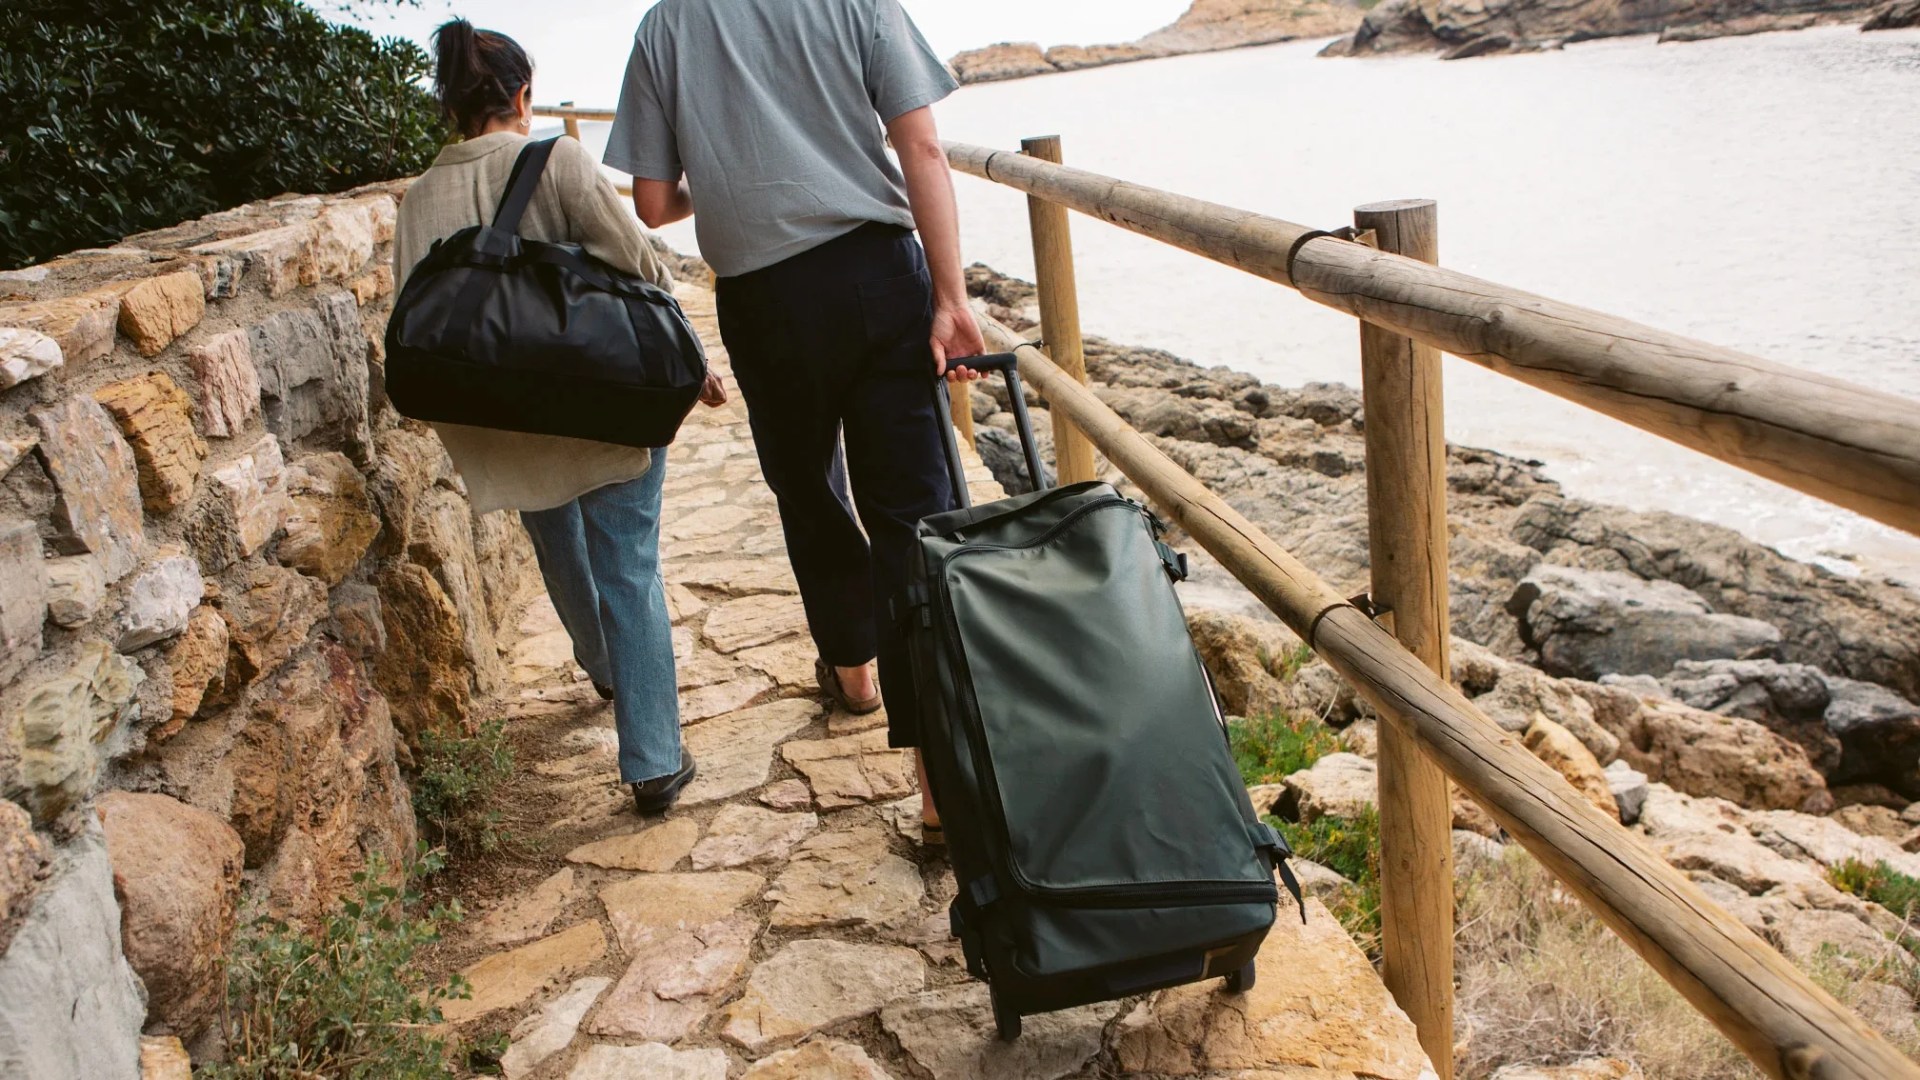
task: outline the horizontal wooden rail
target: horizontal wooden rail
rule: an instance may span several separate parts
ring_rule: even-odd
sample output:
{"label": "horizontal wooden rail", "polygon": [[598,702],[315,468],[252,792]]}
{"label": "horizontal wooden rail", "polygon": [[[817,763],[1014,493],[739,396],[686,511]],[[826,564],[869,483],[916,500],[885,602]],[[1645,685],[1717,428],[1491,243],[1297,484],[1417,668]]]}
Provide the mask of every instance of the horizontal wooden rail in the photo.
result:
{"label": "horizontal wooden rail", "polygon": [[1117,467],[1320,654],[1396,727],[1413,740],[1522,844],[1770,1076],[1783,1080],[1920,1080],[1920,1069],[1613,819],[1599,812],[1562,777],[1486,718],[1461,694],[1254,525],[1167,457],[1087,389],[1003,326],[982,319],[990,347],[1018,351],[1022,373],[1055,410],[1064,412]]}
{"label": "horizontal wooden rail", "polygon": [[581,108],[574,107],[569,104],[558,106],[534,106],[532,110],[534,115],[579,121],[602,122],[610,122],[616,118],[616,111],[609,109]]}
{"label": "horizontal wooden rail", "polygon": [[1331,237],[1312,237],[1305,226],[1038,160],[1015,152],[948,143],[948,157],[954,169],[1028,193],[1293,288],[1310,299],[1489,368],[1762,476],[1913,533],[1920,534],[1920,402],[1826,377]]}

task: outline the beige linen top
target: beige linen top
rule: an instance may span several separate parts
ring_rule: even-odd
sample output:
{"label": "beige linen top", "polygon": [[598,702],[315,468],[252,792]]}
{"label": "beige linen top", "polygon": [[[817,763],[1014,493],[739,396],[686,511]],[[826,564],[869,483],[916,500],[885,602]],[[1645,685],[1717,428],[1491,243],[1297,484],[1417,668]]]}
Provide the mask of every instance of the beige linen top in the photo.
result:
{"label": "beige linen top", "polygon": [[[540,510],[557,507],[599,487],[640,477],[650,468],[651,451],[608,443],[448,424],[433,424],[466,484],[476,513],[499,509]],[[518,231],[531,240],[578,243],[590,254],[619,269],[670,290],[671,276],[654,252],[642,228],[589,153],[576,140],[563,136],[557,143]],[[399,288],[435,242],[462,229],[491,220],[526,136],[500,131],[448,146],[408,189],[398,211],[393,254]]]}

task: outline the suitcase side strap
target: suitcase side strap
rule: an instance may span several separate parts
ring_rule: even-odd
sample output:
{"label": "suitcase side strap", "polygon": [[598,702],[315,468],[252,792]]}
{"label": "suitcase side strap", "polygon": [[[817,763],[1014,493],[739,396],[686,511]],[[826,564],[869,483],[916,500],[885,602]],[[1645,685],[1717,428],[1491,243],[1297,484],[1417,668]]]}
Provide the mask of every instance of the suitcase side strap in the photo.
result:
{"label": "suitcase side strap", "polygon": [[1280,880],[1295,900],[1303,925],[1306,921],[1303,891],[1297,878],[1286,861],[1293,853],[1285,838],[1273,827],[1260,820],[1249,824],[1248,829],[1255,846],[1271,863]]}

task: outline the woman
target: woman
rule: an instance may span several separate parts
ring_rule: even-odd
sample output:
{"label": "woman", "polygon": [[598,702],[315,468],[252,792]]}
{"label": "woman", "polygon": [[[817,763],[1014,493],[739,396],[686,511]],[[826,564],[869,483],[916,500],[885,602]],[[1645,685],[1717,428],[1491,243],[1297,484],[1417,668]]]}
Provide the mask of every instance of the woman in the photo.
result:
{"label": "woman", "polygon": [[[436,430],[466,483],[475,512],[515,508],[530,536],[551,598],[573,642],[576,657],[603,696],[614,701],[621,781],[632,786],[637,811],[650,814],[669,808],[695,774],[695,762],[681,747],[671,627],[659,569],[658,540],[665,453],[604,443],[436,423]],[[456,18],[435,31],[435,90],[442,109],[464,140],[447,147],[409,189],[400,207],[396,226],[395,267],[400,286],[436,240],[491,219],[531,127],[531,60],[514,40]],[[530,240],[576,243],[611,266],[669,289],[672,281],[641,229],[589,154],[575,139],[559,139],[519,229]],[[711,407],[726,400],[720,382],[711,375],[700,399]]]}

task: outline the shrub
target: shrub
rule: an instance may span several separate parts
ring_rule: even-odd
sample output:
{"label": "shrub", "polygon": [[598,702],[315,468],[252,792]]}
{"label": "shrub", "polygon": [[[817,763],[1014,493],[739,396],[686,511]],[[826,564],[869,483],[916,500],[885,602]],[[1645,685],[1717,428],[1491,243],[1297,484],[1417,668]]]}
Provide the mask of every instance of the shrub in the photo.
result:
{"label": "shrub", "polygon": [[1297,856],[1328,867],[1350,881],[1328,908],[1369,956],[1380,956],[1381,902],[1378,813],[1374,807],[1368,807],[1356,818],[1322,817],[1307,826],[1268,819],[1283,834]]}
{"label": "shrub", "polygon": [[1881,905],[1899,917],[1910,920],[1920,913],[1920,880],[1896,870],[1882,860],[1870,865],[1853,857],[1828,869],[1828,879],[1836,888]]}
{"label": "shrub", "polygon": [[10,0],[0,8],[0,95],[10,113],[0,132],[0,267],[13,267],[283,192],[327,193],[423,170],[444,138],[432,101],[418,81],[428,72],[427,57],[416,45],[330,24],[293,0],[207,0],[146,4],[115,0]]}
{"label": "shrub", "polygon": [[1245,782],[1250,786],[1278,782],[1291,773],[1310,767],[1321,758],[1343,748],[1339,737],[1313,717],[1281,713],[1233,722],[1230,739],[1235,759]]}
{"label": "shrub", "polygon": [[227,1062],[207,1065],[197,1074],[205,1080],[292,1080],[322,1076],[342,1080],[435,1080],[450,1076],[445,1042],[429,1030],[443,1020],[438,1002],[469,993],[458,975],[443,983],[426,979],[415,960],[420,949],[439,940],[439,926],[461,918],[457,905],[436,907],[423,917],[409,912],[420,904],[417,882],[440,866],[438,853],[427,852],[393,885],[390,870],[376,858],[354,880],[354,888],[337,911],[311,931],[263,919],[239,940],[228,969]]}
{"label": "shrub", "polygon": [[497,793],[513,774],[514,754],[506,736],[504,718],[485,723],[471,736],[424,731],[421,737],[421,768],[414,787],[414,808],[423,831],[441,845],[460,855],[495,851],[506,839],[499,812],[494,808]]}

